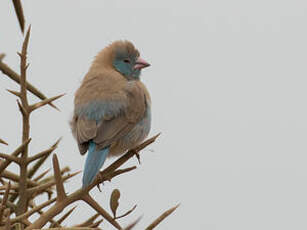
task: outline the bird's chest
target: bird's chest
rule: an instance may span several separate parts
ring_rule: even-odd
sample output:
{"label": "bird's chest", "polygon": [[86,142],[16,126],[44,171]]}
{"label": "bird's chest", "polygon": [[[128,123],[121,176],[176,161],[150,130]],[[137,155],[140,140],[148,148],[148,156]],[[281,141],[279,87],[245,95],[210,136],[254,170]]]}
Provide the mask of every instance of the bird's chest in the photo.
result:
{"label": "bird's chest", "polygon": [[122,153],[137,146],[139,144],[146,138],[150,131],[151,125],[151,110],[150,105],[147,105],[146,110],[144,114],[144,117],[129,131],[127,135],[118,140],[112,145],[111,150],[111,155],[117,155]]}

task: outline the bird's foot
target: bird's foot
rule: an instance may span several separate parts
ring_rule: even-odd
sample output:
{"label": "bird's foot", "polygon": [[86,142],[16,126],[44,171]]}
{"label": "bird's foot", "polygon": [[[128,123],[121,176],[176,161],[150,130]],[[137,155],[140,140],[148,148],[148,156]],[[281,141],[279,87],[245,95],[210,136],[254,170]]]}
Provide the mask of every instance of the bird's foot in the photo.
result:
{"label": "bird's foot", "polygon": [[[103,177],[101,173],[100,171],[97,175],[98,180],[100,181],[104,178]],[[100,187],[101,183],[102,185],[105,183],[102,182],[100,183],[99,184],[98,182],[97,187],[100,192],[102,192]]]}
{"label": "bird's foot", "polygon": [[102,192],[100,187],[100,183],[99,184],[98,182],[97,187],[100,192]]}

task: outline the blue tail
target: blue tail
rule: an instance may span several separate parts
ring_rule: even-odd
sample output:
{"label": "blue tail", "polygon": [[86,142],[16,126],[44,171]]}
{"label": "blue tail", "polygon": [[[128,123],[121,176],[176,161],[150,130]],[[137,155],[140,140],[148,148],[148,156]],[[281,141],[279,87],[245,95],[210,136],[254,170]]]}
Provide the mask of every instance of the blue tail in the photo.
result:
{"label": "blue tail", "polygon": [[92,141],[90,141],[89,146],[88,152],[84,168],[83,177],[83,188],[87,187],[88,185],[92,183],[98,173],[104,162],[109,152],[109,147],[107,147],[103,149],[97,151],[96,148],[96,144]]}

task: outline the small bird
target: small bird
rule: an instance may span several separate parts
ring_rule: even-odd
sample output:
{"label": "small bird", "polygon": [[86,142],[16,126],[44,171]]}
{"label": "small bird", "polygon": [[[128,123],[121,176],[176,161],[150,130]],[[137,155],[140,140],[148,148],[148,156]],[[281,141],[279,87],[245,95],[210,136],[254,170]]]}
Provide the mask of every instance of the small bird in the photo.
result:
{"label": "small bird", "polygon": [[151,101],[149,93],[144,85],[140,80],[141,70],[151,65],[140,57],[140,53],[130,41],[115,41],[98,53],[75,95],[74,102],[74,112],[73,117],[70,123],[73,135],[77,141],[80,153],[83,155],[88,152],[84,168],[83,177],[83,188],[91,184],[105,161],[107,156],[117,156],[136,146],[146,138],[150,130],[151,122]]}

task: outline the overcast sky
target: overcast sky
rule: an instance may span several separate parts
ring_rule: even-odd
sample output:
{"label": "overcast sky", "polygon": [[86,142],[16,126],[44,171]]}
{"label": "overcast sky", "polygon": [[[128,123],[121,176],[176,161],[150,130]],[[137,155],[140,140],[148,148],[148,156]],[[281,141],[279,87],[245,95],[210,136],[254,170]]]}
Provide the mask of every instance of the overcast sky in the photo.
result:
{"label": "overcast sky", "polygon": [[[49,96],[66,93],[65,97],[56,102],[62,112],[46,107],[32,115],[30,151],[34,153],[46,149],[62,135],[63,139],[57,151],[61,165],[69,165],[73,171],[82,170],[85,158],[79,154],[68,124],[73,108],[73,96],[96,53],[114,40],[129,39],[140,50],[142,57],[153,65],[143,71],[142,79],[151,93],[153,118],[151,135],[162,132],[159,140],[142,153],[142,164],[133,172],[104,185],[102,194],[95,189],[93,195],[103,206],[107,207],[110,194],[115,187],[122,191],[120,206],[122,213],[138,203],[137,211],[121,222],[124,226],[143,214],[141,222],[136,229],[143,229],[164,211],[180,202],[182,206],[156,229],[238,230],[307,229],[307,201],[307,86],[307,0],[193,0],[189,1],[163,0],[146,1],[142,0],[67,0],[37,1],[23,0],[27,25],[32,24],[32,30],[29,51],[29,63],[28,80]],[[15,98],[4,89],[17,89],[17,85],[0,73],[0,100],[1,106],[0,137],[10,143],[8,147],[0,146],[0,150],[10,152],[20,143],[21,124]],[[0,5],[0,53],[6,53],[5,62],[18,71],[19,60],[16,52],[21,50],[22,37],[11,1],[1,0]],[[81,202],[70,223],[78,223],[95,212]],[[81,174],[66,185],[67,191],[73,191],[81,186]],[[137,161],[133,159],[127,166],[137,165]],[[103,229],[113,229],[106,222]],[[52,166],[50,158],[45,168]],[[33,102],[38,100],[31,96]]]}

